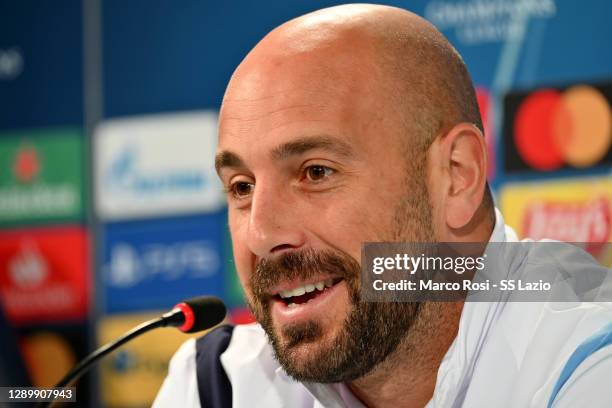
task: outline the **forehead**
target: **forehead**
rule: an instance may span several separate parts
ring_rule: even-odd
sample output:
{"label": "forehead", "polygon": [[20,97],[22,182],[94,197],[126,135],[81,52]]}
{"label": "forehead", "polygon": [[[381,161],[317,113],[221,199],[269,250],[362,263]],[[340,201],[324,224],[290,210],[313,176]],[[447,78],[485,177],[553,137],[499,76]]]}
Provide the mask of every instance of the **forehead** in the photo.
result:
{"label": "forehead", "polygon": [[229,85],[220,115],[219,138],[219,150],[227,149],[243,154],[262,148],[272,149],[293,139],[311,136],[326,135],[349,141],[357,150],[361,147],[371,150],[375,144],[380,144],[382,137],[391,138],[395,116],[389,98],[385,98],[386,86],[375,63],[359,53],[340,53],[336,55],[329,49],[315,54],[300,54],[285,58],[259,58],[254,61],[249,61],[239,69]]}

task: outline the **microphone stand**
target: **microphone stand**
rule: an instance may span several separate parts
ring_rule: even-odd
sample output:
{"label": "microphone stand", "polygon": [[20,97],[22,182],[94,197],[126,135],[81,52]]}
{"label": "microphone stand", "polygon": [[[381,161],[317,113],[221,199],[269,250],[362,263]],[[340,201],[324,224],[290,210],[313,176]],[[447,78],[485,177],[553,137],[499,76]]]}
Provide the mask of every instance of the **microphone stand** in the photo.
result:
{"label": "microphone stand", "polygon": [[[163,327],[180,325],[184,320],[184,316],[182,310],[174,309],[160,317],[150,320],[139,325],[132,329],[116,340],[101,347],[89,355],[78,364],[59,381],[54,387],[58,388],[66,387],[71,383],[79,378],[89,367],[100,359],[134,338],[150,330]],[[39,408],[48,407],[52,407],[56,401],[50,401],[39,404]]]}

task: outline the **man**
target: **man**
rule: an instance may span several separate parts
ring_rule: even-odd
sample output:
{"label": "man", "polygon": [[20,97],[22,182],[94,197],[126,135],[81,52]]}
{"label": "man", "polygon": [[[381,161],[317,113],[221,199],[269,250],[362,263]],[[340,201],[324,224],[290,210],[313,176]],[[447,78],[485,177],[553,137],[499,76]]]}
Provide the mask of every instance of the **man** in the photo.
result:
{"label": "man", "polygon": [[[228,86],[220,114],[217,171],[226,188],[236,268],[258,325],[219,328],[201,339],[187,342],[175,355],[155,406],[370,407],[547,406],[564,363],[577,346],[612,320],[612,310],[604,305],[569,306],[562,331],[547,333],[538,322],[550,315],[545,303],[506,304],[456,302],[370,303],[360,301],[360,255],[363,242],[479,242],[517,240],[494,207],[486,183],[486,152],[481,121],[471,80],[459,55],[433,26],[410,12],[390,7],[369,5],[347,5],[318,11],[288,22],[268,34],[239,65]],[[565,384],[561,394],[551,400],[558,406],[611,406],[612,400],[606,386],[612,373],[612,347],[600,347]]]}

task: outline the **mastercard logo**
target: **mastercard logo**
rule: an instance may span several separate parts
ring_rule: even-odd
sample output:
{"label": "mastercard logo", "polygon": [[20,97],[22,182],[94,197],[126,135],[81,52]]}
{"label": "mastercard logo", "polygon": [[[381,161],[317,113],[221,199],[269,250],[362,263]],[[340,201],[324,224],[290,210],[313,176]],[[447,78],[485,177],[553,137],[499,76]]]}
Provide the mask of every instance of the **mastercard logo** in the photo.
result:
{"label": "mastercard logo", "polygon": [[610,148],[612,137],[612,119],[610,105],[605,96],[596,88],[586,85],[577,85],[562,91],[551,89],[543,89],[530,93],[520,104],[514,117],[513,138],[518,153],[524,162],[533,168],[544,171],[551,171],[566,165],[577,168],[585,168],[596,164],[606,156]]}

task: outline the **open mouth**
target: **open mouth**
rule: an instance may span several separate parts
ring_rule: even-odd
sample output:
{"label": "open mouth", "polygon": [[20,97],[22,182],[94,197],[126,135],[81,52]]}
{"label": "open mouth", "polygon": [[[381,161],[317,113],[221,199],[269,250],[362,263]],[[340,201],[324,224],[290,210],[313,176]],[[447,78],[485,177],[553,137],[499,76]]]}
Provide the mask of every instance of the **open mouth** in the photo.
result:
{"label": "open mouth", "polygon": [[330,278],[325,280],[319,281],[314,283],[296,287],[292,289],[280,291],[279,293],[273,296],[274,299],[283,303],[289,308],[294,308],[311,301],[329,290],[338,283],[344,279],[338,278],[334,279]]}

